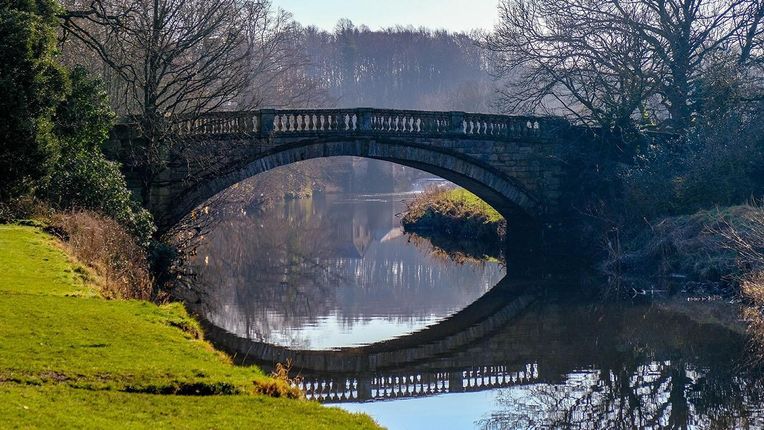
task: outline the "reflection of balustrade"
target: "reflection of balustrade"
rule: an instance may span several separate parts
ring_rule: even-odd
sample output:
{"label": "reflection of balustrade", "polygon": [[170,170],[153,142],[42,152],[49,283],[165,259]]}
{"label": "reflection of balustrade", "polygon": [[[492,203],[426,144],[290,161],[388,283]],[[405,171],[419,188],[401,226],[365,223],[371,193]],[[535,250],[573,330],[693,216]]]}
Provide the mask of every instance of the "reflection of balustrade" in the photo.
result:
{"label": "reflection of balustrade", "polygon": [[305,109],[214,112],[186,119],[180,115],[171,121],[173,132],[181,136],[198,136],[260,133],[261,135],[320,134],[361,134],[400,135],[442,135],[446,134],[493,138],[525,138],[542,136],[545,118],[478,114],[458,112],[438,112],[360,108],[356,109]]}
{"label": "reflection of balustrade", "polygon": [[538,364],[529,364],[520,370],[511,370],[506,366],[484,366],[449,372],[417,372],[389,375],[379,374],[367,376],[357,376],[329,378],[304,379],[297,385],[305,394],[308,399],[315,400],[326,403],[351,402],[425,396],[447,393],[467,392],[506,387],[531,383],[538,379]]}

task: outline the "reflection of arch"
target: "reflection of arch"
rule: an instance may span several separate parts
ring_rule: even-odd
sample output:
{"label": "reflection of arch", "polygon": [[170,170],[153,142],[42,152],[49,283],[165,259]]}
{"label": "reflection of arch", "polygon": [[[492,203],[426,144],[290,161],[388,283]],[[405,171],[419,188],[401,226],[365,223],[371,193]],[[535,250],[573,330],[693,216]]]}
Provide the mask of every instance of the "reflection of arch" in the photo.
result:
{"label": "reflection of arch", "polygon": [[[588,296],[579,292],[572,298],[568,288],[563,292],[545,291],[540,284],[513,284],[505,279],[474,304],[439,324],[410,335],[360,348],[347,348],[335,351],[294,351],[231,337],[213,328],[209,331],[211,341],[236,354],[237,359],[269,365],[291,358],[295,360],[294,369],[305,377],[301,386],[309,397],[326,402],[342,402],[422,396],[453,392],[476,391],[533,383],[561,384],[569,373],[585,369],[626,371],[626,378],[646,364],[661,363],[667,368],[688,364],[694,369],[711,369],[732,386],[737,386],[745,368],[740,362],[746,349],[745,327],[699,317],[671,307],[607,301],[595,307]],[[753,369],[749,377],[752,384],[758,383],[761,369]],[[699,382],[697,386],[715,390],[714,384]],[[630,390],[643,391],[644,385],[629,384]],[[271,361],[257,359],[257,354],[269,356]]]}
{"label": "reflection of arch", "polygon": [[290,360],[296,368],[316,372],[372,372],[419,362],[433,358],[472,343],[489,335],[519,314],[536,299],[534,292],[538,287],[538,282],[530,283],[510,281],[505,277],[499,284],[463,310],[440,322],[415,333],[362,347],[351,347],[328,351],[306,350],[295,350],[262,342],[241,338],[205,321],[205,332],[215,345],[237,357],[239,361],[271,364]]}
{"label": "reflection of arch", "polygon": [[[508,218],[520,216],[533,219],[543,214],[539,200],[517,181],[485,163],[457,152],[396,139],[343,138],[342,137],[302,139],[279,145],[274,149],[256,154],[251,161],[227,173],[197,183],[172,205],[172,212],[161,222],[166,225],[174,223],[208,199],[229,187],[248,178],[278,167],[309,159],[336,156],[353,156],[384,160],[419,169],[442,177],[467,189],[480,197]],[[442,139],[445,145],[449,139]]]}

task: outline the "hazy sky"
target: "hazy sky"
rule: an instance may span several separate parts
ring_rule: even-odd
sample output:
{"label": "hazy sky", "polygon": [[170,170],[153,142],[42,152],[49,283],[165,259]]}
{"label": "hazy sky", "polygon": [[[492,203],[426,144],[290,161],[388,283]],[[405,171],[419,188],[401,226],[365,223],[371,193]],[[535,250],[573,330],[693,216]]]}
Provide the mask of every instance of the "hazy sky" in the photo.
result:
{"label": "hazy sky", "polygon": [[497,16],[497,0],[331,0],[272,0],[273,4],[293,13],[296,20],[305,25],[313,25],[331,31],[339,19],[348,17],[356,26],[364,24],[373,29],[398,25],[412,25],[416,27],[422,26],[434,29],[446,29],[452,31],[467,31],[478,28],[487,30],[493,27]]}

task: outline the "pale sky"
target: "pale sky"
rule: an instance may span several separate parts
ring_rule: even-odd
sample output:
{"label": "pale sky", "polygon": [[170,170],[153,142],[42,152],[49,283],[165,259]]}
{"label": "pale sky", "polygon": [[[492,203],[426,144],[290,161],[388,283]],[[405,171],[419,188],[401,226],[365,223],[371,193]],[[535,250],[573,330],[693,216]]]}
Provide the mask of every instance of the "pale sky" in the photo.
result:
{"label": "pale sky", "polygon": [[340,18],[348,18],[357,26],[364,24],[374,30],[397,25],[412,25],[417,28],[421,26],[433,29],[445,29],[451,31],[468,31],[474,29],[491,30],[496,22],[498,0],[329,0],[272,0],[273,5],[284,9],[293,13],[295,19],[303,25],[313,25],[331,32]]}

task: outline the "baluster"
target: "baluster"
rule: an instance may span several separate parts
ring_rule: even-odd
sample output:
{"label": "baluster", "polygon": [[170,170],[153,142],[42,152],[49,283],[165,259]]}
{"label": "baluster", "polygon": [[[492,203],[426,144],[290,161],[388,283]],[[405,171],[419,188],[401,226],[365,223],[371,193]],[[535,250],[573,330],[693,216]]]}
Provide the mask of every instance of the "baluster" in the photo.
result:
{"label": "baluster", "polygon": [[276,114],[275,117],[275,129],[277,132],[281,132],[282,130],[283,125],[282,120],[282,115],[280,114]]}

